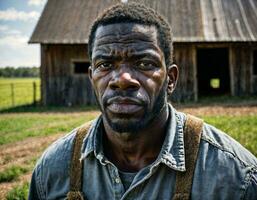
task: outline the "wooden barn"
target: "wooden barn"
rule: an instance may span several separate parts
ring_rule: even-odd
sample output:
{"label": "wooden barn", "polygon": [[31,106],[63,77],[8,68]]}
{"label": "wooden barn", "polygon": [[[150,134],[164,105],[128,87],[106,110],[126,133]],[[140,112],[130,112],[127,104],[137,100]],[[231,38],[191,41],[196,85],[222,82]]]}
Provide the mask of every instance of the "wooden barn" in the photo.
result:
{"label": "wooden barn", "polygon": [[[257,0],[138,0],[153,8],[163,15],[170,23],[173,31],[174,51],[175,62],[179,66],[180,72],[180,78],[173,99],[178,101],[195,100],[202,96],[208,95],[229,95],[236,96],[257,94]],[[87,42],[91,23],[96,17],[100,13],[107,7],[118,2],[116,0],[50,0],[47,3],[35,29],[30,39],[29,43],[41,43],[41,80],[42,102],[46,105],[74,105],[95,104],[94,96],[87,73],[87,70],[90,65],[87,54]]]}

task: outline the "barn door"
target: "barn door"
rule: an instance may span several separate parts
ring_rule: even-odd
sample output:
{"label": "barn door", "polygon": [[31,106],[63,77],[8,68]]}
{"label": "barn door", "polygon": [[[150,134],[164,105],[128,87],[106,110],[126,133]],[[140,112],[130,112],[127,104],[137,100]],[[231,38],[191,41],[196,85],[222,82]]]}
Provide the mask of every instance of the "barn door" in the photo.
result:
{"label": "barn door", "polygon": [[228,48],[201,48],[197,49],[197,71],[198,87],[198,91],[199,97],[205,96],[209,96],[226,95],[231,94],[230,89],[230,80],[229,67]]}

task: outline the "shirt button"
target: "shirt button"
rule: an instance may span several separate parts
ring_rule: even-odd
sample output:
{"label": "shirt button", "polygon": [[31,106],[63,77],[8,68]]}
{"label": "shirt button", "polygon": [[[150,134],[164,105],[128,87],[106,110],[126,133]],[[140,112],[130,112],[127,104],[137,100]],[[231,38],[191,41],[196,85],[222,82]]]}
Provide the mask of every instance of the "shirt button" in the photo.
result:
{"label": "shirt button", "polygon": [[120,179],[119,178],[115,178],[115,181],[118,185],[120,183]]}

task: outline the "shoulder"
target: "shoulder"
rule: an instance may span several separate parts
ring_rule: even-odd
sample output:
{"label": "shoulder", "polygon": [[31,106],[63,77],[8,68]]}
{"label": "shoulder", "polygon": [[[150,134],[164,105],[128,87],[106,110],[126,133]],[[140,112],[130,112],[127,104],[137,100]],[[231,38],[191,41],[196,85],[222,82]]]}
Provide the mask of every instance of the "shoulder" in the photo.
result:
{"label": "shoulder", "polygon": [[[203,129],[201,139],[200,151],[204,151],[204,154],[210,154],[215,152],[219,152],[221,154],[226,157],[233,157],[233,159],[239,162],[244,166],[251,166],[255,168],[257,168],[257,158],[250,152],[238,142],[230,136],[217,128],[207,123],[203,123]],[[186,119],[186,114],[181,112],[176,111],[176,115],[177,115],[179,120],[181,120],[182,124],[184,124]]]}
{"label": "shoulder", "polygon": [[60,138],[49,146],[44,152],[41,157],[38,161],[36,165],[36,169],[41,173],[42,177],[46,177],[51,170],[51,173],[56,171],[57,169],[59,173],[68,169],[69,163],[71,157],[72,147],[73,142],[77,132],[78,128],[76,128],[68,134]]}
{"label": "shoulder", "polygon": [[256,195],[256,190],[257,186],[256,183],[257,161],[256,157],[253,155],[245,148],[242,145],[222,131],[210,125],[205,123],[203,127],[203,131],[201,141],[196,169],[196,174],[198,174],[199,179],[203,179],[205,183],[209,180],[208,188],[202,185],[202,187],[208,189],[211,193],[216,194],[218,200],[221,194],[226,194],[228,199],[230,197],[234,197],[230,199],[242,198],[246,196],[251,197]]}
{"label": "shoulder", "polygon": [[[36,188],[37,193],[40,199],[56,199],[62,197],[64,198],[69,190],[69,180],[70,166],[72,155],[74,141],[77,133],[83,131],[87,131],[89,127],[95,126],[90,124],[93,122],[88,122],[77,128],[72,131],[66,135],[60,138],[49,146],[44,152],[41,157],[38,161],[33,172],[32,180],[33,184],[33,188]],[[84,136],[84,134],[79,134],[80,136]],[[84,140],[87,141],[86,137]]]}
{"label": "shoulder", "polygon": [[230,157],[234,159],[235,161],[239,162],[242,167],[250,167],[257,168],[257,161],[256,157],[238,142],[234,139],[222,131],[209,124],[205,123],[204,122],[202,137],[201,136],[202,142],[202,146],[207,146],[213,151],[220,152],[225,157]]}
{"label": "shoulder", "polygon": [[72,131],[63,137],[62,137],[53,143],[47,148],[38,161],[34,169],[31,182],[30,191],[29,195],[31,200],[32,194],[37,194],[37,199],[55,199],[55,195],[59,195],[57,191],[61,188],[64,193],[67,193],[69,188],[69,182],[68,178],[70,161],[71,157],[72,147],[73,141],[77,132],[77,128]]}
{"label": "shoulder", "polygon": [[[78,132],[88,132],[88,128],[89,129],[92,122],[93,121],[90,121],[76,128],[69,133],[62,137],[57,140],[48,147],[44,152],[38,162],[37,165],[41,165],[45,167],[43,168],[47,168],[50,166],[52,170],[53,166],[57,168],[60,167],[66,169],[66,165],[68,167],[69,164],[71,159],[73,147],[74,140]],[[83,135],[79,134],[82,136],[86,136],[83,133]]]}
{"label": "shoulder", "polygon": [[56,163],[57,164],[67,159],[71,154],[72,146],[75,136],[77,132],[78,128],[75,129],[66,135],[60,138],[50,145],[44,152],[41,157],[39,161],[39,163],[44,164],[44,165]]}
{"label": "shoulder", "polygon": [[[196,191],[204,191],[204,194],[216,197],[213,199],[240,199],[238,198],[254,199],[253,196],[256,196],[257,182],[257,158],[237,141],[222,131],[207,123],[204,123],[202,133],[198,155],[195,172],[193,188]],[[178,112],[181,121],[185,122],[186,118],[186,114]],[[199,197],[201,193],[197,192],[193,197]]]}

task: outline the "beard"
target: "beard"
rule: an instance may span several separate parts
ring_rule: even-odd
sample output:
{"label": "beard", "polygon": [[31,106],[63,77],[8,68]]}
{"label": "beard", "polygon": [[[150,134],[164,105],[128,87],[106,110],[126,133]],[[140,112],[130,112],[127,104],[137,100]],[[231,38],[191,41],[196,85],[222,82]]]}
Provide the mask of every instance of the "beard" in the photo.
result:
{"label": "beard", "polygon": [[[159,115],[164,108],[166,108],[167,102],[167,95],[166,91],[167,85],[167,81],[166,79],[157,97],[154,102],[152,107],[150,107],[150,104],[146,102],[148,101],[145,99],[141,99],[137,97],[132,93],[134,92],[124,91],[116,91],[111,95],[104,97],[102,102],[103,102],[102,107],[97,97],[97,102],[102,112],[103,116],[103,117],[107,122],[110,127],[116,132],[121,133],[136,133],[144,129],[150,125]],[[107,103],[108,99],[113,98],[118,96],[125,97],[137,98],[140,102],[141,101],[144,113],[139,117],[135,117],[137,116],[132,117],[125,115],[117,117],[113,117],[108,114],[107,109]]]}

